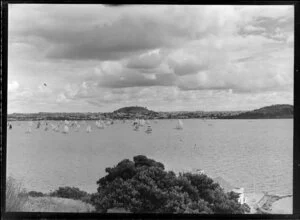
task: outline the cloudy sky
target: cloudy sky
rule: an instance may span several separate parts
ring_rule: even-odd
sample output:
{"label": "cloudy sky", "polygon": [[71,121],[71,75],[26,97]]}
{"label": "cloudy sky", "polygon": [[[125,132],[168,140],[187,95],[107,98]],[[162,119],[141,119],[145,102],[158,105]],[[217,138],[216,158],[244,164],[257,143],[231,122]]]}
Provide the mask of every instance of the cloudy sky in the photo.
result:
{"label": "cloudy sky", "polygon": [[294,24],[294,6],[182,6],[146,5],[124,6],[86,5],[37,5],[15,4],[9,6],[8,83],[8,113],[19,112],[101,112],[113,111],[121,107],[134,105],[145,106],[155,111],[200,110],[247,110],[273,104],[293,104]]}

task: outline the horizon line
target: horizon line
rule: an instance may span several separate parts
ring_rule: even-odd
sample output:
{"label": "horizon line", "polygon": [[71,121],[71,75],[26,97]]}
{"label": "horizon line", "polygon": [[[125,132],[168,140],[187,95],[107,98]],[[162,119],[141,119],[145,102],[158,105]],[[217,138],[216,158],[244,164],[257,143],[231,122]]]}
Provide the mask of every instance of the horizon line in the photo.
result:
{"label": "horizon line", "polygon": [[96,113],[100,114],[109,113],[113,113],[113,112],[118,110],[122,108],[129,107],[140,107],[145,108],[150,111],[159,112],[241,112],[252,111],[254,110],[277,105],[286,105],[295,106],[292,104],[274,104],[270,105],[264,106],[250,110],[197,110],[191,111],[185,110],[167,111],[161,111],[149,110],[148,107],[138,106],[127,106],[119,108],[116,110],[108,112],[88,112],[90,111],[84,112],[28,112],[30,113],[19,112],[7,113],[7,115],[16,114],[31,114],[48,113],[53,113],[51,114],[58,113],[69,113],[67,114],[74,113],[82,113],[80,114],[89,113],[96,114]]}

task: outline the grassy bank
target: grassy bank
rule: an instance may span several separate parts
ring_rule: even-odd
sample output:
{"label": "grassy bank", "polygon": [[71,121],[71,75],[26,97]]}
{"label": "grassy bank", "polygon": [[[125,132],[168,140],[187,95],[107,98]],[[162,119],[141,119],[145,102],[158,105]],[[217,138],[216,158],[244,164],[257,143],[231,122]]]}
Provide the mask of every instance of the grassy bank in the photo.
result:
{"label": "grassy bank", "polygon": [[77,200],[62,198],[46,196],[42,197],[31,197],[29,196],[26,202],[23,207],[23,211],[30,212],[91,212],[95,210],[93,206],[89,204],[83,202],[79,200]]}
{"label": "grassy bank", "polygon": [[6,187],[6,211],[9,212],[92,212],[96,209],[92,205],[84,202],[78,199],[63,198],[46,195],[40,196],[31,196],[30,197],[31,193],[27,193],[23,186],[21,182],[11,177],[8,177]]}

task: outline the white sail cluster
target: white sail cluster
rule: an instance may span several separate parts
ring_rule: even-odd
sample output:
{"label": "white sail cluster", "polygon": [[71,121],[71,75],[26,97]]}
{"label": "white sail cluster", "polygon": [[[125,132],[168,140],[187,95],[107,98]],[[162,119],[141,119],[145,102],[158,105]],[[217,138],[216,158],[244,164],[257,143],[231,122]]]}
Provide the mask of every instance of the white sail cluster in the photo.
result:
{"label": "white sail cluster", "polygon": [[140,127],[142,127],[146,126],[146,128],[145,133],[150,134],[152,133],[152,128],[149,120],[139,119],[135,119],[132,124],[133,126],[133,130],[135,131],[139,131]]}
{"label": "white sail cluster", "polygon": [[[85,128],[86,133],[90,133],[94,130],[92,124],[86,121],[73,121],[65,120],[63,121],[56,121],[58,122],[50,121],[51,122],[45,121],[36,121],[38,122],[29,121],[26,129],[26,133],[30,134],[35,130],[42,130],[46,131],[51,130],[55,132],[59,132],[64,134],[68,134],[73,131],[78,132],[80,131],[82,127]],[[123,123],[123,124],[127,122],[132,123],[133,129],[135,131],[140,131],[141,128],[144,127],[143,130],[145,133],[150,134],[153,132],[153,127],[152,129],[151,123],[157,124],[159,120],[153,120],[153,121],[142,119],[137,119],[133,120],[122,120],[118,123]],[[104,120],[100,119],[95,121],[95,128],[104,129],[112,125],[116,122],[119,122],[111,119]],[[183,122],[179,119],[176,124],[175,129],[182,130],[183,128]],[[12,127],[12,124],[8,123],[8,127],[11,131]]]}
{"label": "white sail cluster", "polygon": [[105,127],[105,122],[101,120],[95,122],[97,128],[100,129],[104,129]]}

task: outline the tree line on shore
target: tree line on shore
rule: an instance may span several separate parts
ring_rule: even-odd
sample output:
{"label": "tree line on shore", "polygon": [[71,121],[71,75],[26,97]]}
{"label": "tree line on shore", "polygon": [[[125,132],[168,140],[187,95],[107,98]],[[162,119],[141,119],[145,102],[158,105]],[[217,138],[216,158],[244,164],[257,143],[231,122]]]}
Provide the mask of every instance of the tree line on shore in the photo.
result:
{"label": "tree line on shore", "polygon": [[129,107],[125,107],[117,110],[113,112],[103,113],[36,113],[24,114],[26,113],[16,113],[8,115],[8,121],[20,120],[94,120],[105,119],[122,120],[126,119],[131,120],[138,118],[149,119],[187,119],[191,118],[214,119],[252,119],[285,118],[293,118],[294,111],[292,105],[273,105],[249,111],[207,111],[209,112],[201,111],[195,111],[163,112],[157,112],[149,110],[147,108],[135,106]]}

